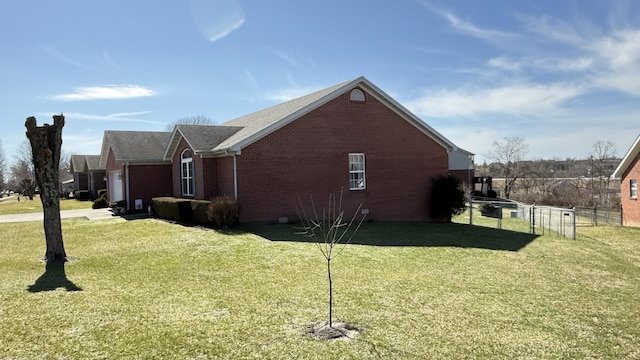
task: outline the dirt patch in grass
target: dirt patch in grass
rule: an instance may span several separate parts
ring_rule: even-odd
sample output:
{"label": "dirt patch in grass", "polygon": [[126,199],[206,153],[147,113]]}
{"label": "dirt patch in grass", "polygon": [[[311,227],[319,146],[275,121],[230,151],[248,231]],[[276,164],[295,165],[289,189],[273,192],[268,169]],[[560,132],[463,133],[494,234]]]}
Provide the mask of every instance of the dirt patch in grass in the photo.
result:
{"label": "dirt patch in grass", "polygon": [[364,331],[363,328],[350,323],[342,322],[333,322],[331,327],[327,322],[311,323],[306,327],[305,332],[307,335],[321,339],[330,340],[334,340],[343,339],[348,340],[354,338]]}

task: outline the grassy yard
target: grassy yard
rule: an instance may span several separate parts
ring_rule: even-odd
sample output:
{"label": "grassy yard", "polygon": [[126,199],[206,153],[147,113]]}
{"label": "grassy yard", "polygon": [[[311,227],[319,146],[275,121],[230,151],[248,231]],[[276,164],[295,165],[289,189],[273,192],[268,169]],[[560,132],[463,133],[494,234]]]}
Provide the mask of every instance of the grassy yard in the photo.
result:
{"label": "grassy yard", "polygon": [[[37,212],[42,212],[42,202],[37,194],[32,201],[27,198],[20,195],[20,202],[17,196],[13,196],[8,198],[4,198],[0,199],[0,215],[11,214],[17,214]],[[93,202],[89,201],[80,201],[73,199],[60,199],[60,206],[61,210],[70,210],[91,208]]]}
{"label": "grassy yard", "polygon": [[[313,243],[298,242],[289,225],[256,225],[228,234],[149,219],[129,221],[113,219],[101,221],[63,220],[66,251],[74,259],[62,268],[48,268],[39,261],[45,247],[42,226],[36,223],[0,224],[0,359],[172,358],[187,359],[223,358],[316,359],[639,359],[640,351],[640,230],[616,227],[581,228],[577,241],[491,228],[493,219],[483,226],[461,224],[365,223],[355,239],[333,263],[335,302],[334,317],[364,327],[364,332],[352,340],[326,341],[304,335],[306,325],[327,318],[326,264]],[[509,218],[503,227],[529,227]]]}

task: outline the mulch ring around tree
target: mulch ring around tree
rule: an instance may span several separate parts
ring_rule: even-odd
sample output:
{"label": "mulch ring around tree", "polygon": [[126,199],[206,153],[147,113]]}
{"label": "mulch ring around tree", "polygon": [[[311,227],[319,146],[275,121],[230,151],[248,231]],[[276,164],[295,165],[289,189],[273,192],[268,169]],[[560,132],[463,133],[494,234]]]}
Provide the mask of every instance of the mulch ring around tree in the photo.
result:
{"label": "mulch ring around tree", "polygon": [[305,334],[316,338],[330,340],[336,340],[341,339],[348,340],[354,338],[364,331],[364,329],[353,324],[344,322],[333,322],[331,327],[328,322],[310,323],[305,329]]}

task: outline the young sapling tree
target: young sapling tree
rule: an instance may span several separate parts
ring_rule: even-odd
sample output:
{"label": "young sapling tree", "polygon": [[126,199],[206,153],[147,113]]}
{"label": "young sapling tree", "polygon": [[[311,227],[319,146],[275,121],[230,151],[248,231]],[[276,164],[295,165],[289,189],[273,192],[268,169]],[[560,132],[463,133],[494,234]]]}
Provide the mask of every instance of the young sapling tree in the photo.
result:
{"label": "young sapling tree", "polygon": [[327,264],[328,292],[329,302],[328,327],[315,328],[318,336],[330,338],[341,337],[356,329],[348,324],[341,324],[348,329],[339,329],[334,327],[333,318],[333,285],[331,269],[331,262],[344,250],[344,246],[338,247],[338,245],[345,245],[350,243],[363,222],[365,215],[357,220],[362,204],[359,205],[350,219],[345,219],[345,213],[342,207],[342,201],[343,195],[341,190],[339,198],[336,198],[335,194],[329,194],[327,207],[318,212],[312,196],[310,196],[311,207],[308,212],[299,197],[299,206],[296,206],[301,225],[295,233],[312,239],[325,259]]}

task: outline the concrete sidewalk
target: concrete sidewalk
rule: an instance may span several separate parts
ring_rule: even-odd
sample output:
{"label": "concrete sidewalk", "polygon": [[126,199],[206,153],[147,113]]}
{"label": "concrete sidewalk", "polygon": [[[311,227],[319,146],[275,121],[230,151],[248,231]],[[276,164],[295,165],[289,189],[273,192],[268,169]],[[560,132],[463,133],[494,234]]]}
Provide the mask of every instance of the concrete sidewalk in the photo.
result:
{"label": "concrete sidewalk", "polygon": [[[104,208],[100,209],[90,209],[70,210],[60,211],[61,219],[80,218],[85,218],[89,220],[96,220],[116,218],[110,208]],[[43,212],[37,212],[35,213],[16,214],[4,215],[0,215],[0,223],[15,222],[43,221]]]}

